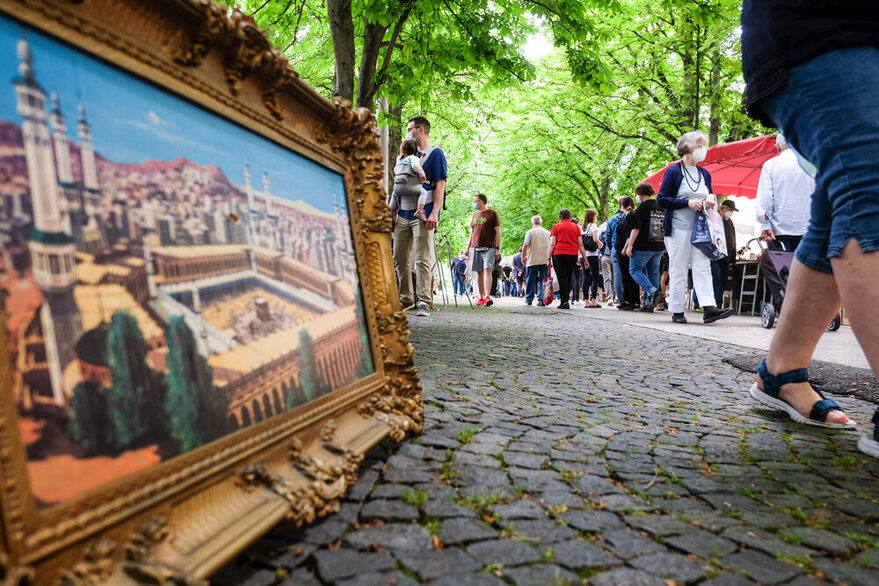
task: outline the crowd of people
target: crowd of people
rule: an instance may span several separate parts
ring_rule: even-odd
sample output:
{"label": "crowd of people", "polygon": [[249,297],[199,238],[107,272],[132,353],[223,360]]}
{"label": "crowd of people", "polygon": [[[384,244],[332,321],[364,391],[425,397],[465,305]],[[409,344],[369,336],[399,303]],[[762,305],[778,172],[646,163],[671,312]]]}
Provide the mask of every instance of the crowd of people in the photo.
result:
{"label": "crowd of people", "polygon": [[[876,282],[879,278],[879,210],[874,199],[879,123],[879,54],[876,44],[879,16],[872,2],[853,2],[844,4],[745,0],[742,9],[742,54],[747,114],[780,131],[779,156],[767,163],[759,182],[757,219],[768,246],[795,250],[784,297],[784,313],[749,393],[754,400],[801,423],[831,428],[846,428],[855,425],[835,401],[824,396],[810,384],[807,367],[826,326],[844,303],[852,328],[875,374],[879,371],[879,320]],[[666,303],[674,322],[685,323],[684,309],[690,282],[707,324],[730,316],[722,295],[736,251],[730,217],[737,209],[733,202],[721,201],[713,191],[710,173],[700,165],[707,153],[705,135],[695,130],[682,135],[676,146],[680,159],[667,169],[657,195],[649,185],[638,184],[633,195],[619,198],[619,212],[597,227],[595,211],[589,209],[581,225],[564,207],[551,231],[544,228],[541,216],[535,216],[522,244],[521,257],[507,274],[519,295],[524,281],[525,304],[554,302],[543,286],[550,271],[556,274],[560,309],[569,309],[581,294],[585,307],[598,307],[597,289],[621,310],[652,311]],[[429,125],[424,118],[410,119],[407,138],[415,141],[420,172],[412,162],[401,163],[422,186],[395,203],[394,251],[403,307],[417,306],[419,315],[429,315],[430,292],[428,233],[436,228],[445,191],[446,163],[444,155],[428,143]],[[477,285],[480,306],[492,305],[487,279],[500,261],[500,218],[487,205],[486,196],[475,196],[471,240],[455,268],[456,293],[468,275]],[[724,239],[702,241],[699,222],[718,224],[702,218],[722,211]],[[879,408],[873,415],[873,433],[861,436],[858,446],[863,452],[879,459]],[[418,290],[413,296],[410,253],[415,249]],[[799,24],[795,27],[780,26],[782,20]],[[412,155],[401,149],[400,161]],[[814,181],[801,177],[804,168]]]}

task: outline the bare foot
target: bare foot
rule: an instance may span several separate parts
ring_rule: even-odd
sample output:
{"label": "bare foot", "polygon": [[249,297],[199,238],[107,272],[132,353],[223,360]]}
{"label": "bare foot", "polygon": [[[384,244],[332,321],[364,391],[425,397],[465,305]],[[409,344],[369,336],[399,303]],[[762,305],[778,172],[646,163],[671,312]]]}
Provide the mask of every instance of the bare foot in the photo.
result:
{"label": "bare foot", "polygon": [[[799,413],[805,417],[809,417],[813,404],[822,399],[808,382],[782,384],[778,397],[792,406]],[[844,424],[850,420],[845,413],[838,409],[834,409],[828,412],[825,420],[827,423]],[[759,375],[756,378],[756,382],[759,389],[763,391],[763,382]]]}
{"label": "bare foot", "polygon": [[414,216],[422,221],[427,222],[428,219],[426,215],[423,210],[424,209],[418,208],[414,214]]}

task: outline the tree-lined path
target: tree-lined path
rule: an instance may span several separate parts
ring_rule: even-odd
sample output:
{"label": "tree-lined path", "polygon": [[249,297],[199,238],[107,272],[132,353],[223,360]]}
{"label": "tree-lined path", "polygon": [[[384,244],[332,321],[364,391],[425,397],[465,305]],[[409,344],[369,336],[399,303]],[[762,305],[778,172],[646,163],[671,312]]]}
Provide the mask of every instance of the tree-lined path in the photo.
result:
{"label": "tree-lined path", "polygon": [[[216,584],[516,584],[666,585],[695,583],[708,585],[837,583],[871,585],[879,584],[879,462],[856,451],[857,434],[804,427],[755,407],[746,394],[753,377],[722,360],[754,354],[746,348],[549,309],[508,306],[489,310],[443,309],[429,319],[411,320],[415,357],[425,391],[426,431],[364,463],[359,482],[348,494],[340,512],[304,530],[280,526],[213,577]],[[874,405],[851,396],[840,396],[839,403],[860,423],[868,420]],[[827,390],[846,388],[850,380],[827,380]]]}

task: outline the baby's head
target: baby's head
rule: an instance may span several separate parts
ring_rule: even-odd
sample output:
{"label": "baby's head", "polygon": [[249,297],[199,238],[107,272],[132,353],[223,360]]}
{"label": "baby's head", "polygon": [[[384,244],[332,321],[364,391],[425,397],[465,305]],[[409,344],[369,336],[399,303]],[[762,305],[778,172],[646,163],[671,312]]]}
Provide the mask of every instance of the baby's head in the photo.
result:
{"label": "baby's head", "polygon": [[401,145],[401,156],[406,157],[406,156],[415,155],[417,151],[417,146],[415,141],[410,139],[411,140],[404,140]]}

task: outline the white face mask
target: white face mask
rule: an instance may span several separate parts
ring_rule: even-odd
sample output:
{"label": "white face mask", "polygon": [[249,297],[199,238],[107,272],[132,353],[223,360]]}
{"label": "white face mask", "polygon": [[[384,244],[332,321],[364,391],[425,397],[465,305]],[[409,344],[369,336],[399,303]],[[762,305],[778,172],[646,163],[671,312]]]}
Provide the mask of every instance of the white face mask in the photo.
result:
{"label": "white face mask", "polygon": [[697,163],[702,162],[706,158],[707,154],[707,149],[704,147],[698,147],[693,151],[692,156],[693,160]]}
{"label": "white face mask", "polygon": [[733,213],[732,211],[726,211],[728,212],[723,212],[723,217],[728,220],[732,218],[731,217]]}

